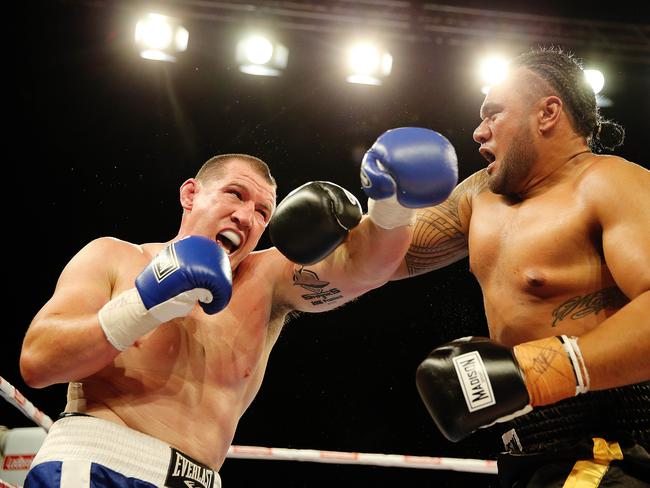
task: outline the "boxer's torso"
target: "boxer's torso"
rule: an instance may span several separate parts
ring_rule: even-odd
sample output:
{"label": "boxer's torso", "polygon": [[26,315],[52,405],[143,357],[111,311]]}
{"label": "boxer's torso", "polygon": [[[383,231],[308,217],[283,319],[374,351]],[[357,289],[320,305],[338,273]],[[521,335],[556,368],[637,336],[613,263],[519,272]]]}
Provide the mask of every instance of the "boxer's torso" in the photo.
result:
{"label": "boxer's torso", "polygon": [[471,270],[480,283],[491,337],[505,344],[510,345],[551,335],[580,335],[592,329],[625,304],[627,300],[617,287],[603,257],[601,228],[592,204],[597,195],[590,194],[587,174],[591,165],[595,163],[595,157],[572,169],[561,181],[531,197],[521,200],[511,200],[486,190],[472,197],[468,237]]}
{"label": "boxer's torso", "polygon": [[[161,325],[137,341],[135,345],[116,357],[112,365],[82,381],[87,413],[123,424],[164,441],[216,469],[221,465],[231,442],[239,419],[259,389],[270,351],[278,336],[287,311],[273,308],[274,273],[268,251],[252,254],[239,264],[233,278],[233,295],[228,307],[218,314],[209,316],[197,305],[190,315]],[[133,286],[135,277],[163,246],[145,245],[126,253],[127,259],[120,259],[112,292],[113,297]]]}

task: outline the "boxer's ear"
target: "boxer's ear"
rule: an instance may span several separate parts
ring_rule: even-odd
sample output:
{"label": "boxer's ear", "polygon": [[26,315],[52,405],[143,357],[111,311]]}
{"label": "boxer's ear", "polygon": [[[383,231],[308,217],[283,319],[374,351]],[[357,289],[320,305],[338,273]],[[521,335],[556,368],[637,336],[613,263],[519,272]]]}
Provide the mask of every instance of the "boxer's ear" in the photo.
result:
{"label": "boxer's ear", "polygon": [[182,208],[186,211],[191,211],[192,209],[194,198],[200,187],[200,182],[194,178],[190,178],[184,182],[181,186],[179,191],[180,197],[180,201]]}
{"label": "boxer's ear", "polygon": [[561,99],[556,96],[549,96],[541,99],[538,103],[537,117],[539,130],[542,132],[546,132],[556,126],[563,112],[563,104]]}

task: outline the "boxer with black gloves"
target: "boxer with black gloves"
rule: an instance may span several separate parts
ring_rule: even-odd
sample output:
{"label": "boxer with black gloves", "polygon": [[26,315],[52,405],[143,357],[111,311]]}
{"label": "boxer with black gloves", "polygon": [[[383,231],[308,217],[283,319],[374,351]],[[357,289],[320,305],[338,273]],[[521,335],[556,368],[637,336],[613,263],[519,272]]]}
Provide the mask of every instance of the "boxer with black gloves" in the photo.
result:
{"label": "boxer with black gloves", "polygon": [[[458,175],[456,154],[452,145],[444,136],[430,129],[411,127],[404,127],[390,130],[381,135],[364,156],[361,166],[360,176],[363,189],[368,197],[368,217],[378,227],[388,230],[413,224],[416,209],[440,203],[448,197],[457,182]],[[273,243],[283,254],[299,264],[313,264],[323,259],[342,243],[350,230],[358,225],[361,219],[361,207],[355,196],[340,186],[329,182],[309,182],[294,190],[280,203],[270,224],[270,233]]]}
{"label": "boxer with black gloves", "polygon": [[647,487],[650,479],[650,247],[650,173],[646,168],[617,156],[597,153],[623,143],[623,127],[603,118],[578,58],[557,48],[540,48],[522,54],[511,60],[507,77],[487,92],[473,137],[487,166],[464,179],[444,202],[418,211],[412,244],[394,280],[438,269],[468,257],[468,266],[481,287],[488,337],[456,340],[433,350],[417,370],[417,387],[437,426],[448,439],[459,441],[480,427],[496,424],[490,429],[502,435],[506,451],[499,456],[498,469],[502,486],[531,488],[573,486]]}
{"label": "boxer with black gloves", "polygon": [[[181,184],[179,199],[183,212],[177,235],[168,241],[134,244],[108,237],[94,240],[74,256],[60,275],[55,292],[34,319],[26,335],[21,354],[21,371],[27,384],[37,387],[69,382],[67,412],[53,426],[32,465],[26,484],[51,487],[80,476],[86,480],[109,479],[119,487],[138,479],[156,486],[201,486],[213,488],[220,486],[218,470],[225,458],[239,420],[259,390],[271,350],[290,311],[319,312],[330,310],[386,282],[398,267],[410,242],[413,228],[407,223],[382,227],[374,223],[387,221],[376,209],[369,218],[361,218],[361,206],[352,194],[332,182],[311,182],[293,191],[275,209],[276,185],[265,162],[244,154],[228,154],[209,159],[195,176]],[[421,184],[400,190],[401,194],[417,193],[417,199],[445,198],[425,170],[440,163],[420,151],[408,152],[423,144],[436,145],[432,132],[411,137],[411,129],[398,131],[403,137],[386,142],[389,158],[384,160],[398,188],[412,171],[422,171]],[[267,225],[276,247],[254,251]],[[446,166],[453,172],[455,160]]]}
{"label": "boxer with black gloves", "polygon": [[417,387],[426,406],[440,430],[450,440],[456,442],[466,437],[477,429],[501,422],[507,421],[530,412],[533,407],[550,404],[589,391],[589,377],[576,337],[559,336],[540,339],[520,344],[511,349],[487,338],[471,337],[456,340],[433,350],[417,369]]}
{"label": "boxer with black gloves", "polygon": [[306,183],[292,191],[279,203],[269,227],[271,241],[285,256],[297,264],[310,265],[318,262],[325,258],[344,241],[350,231],[360,223],[362,215],[361,205],[354,195],[342,187],[333,183],[324,181],[315,181]]}

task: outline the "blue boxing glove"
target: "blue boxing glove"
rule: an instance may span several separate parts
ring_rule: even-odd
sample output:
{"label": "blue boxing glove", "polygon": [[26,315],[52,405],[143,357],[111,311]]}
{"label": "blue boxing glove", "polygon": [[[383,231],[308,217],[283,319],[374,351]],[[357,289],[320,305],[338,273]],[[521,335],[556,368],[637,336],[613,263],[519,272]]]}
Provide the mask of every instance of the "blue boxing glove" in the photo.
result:
{"label": "blue boxing glove", "polygon": [[228,256],[217,243],[207,238],[198,236],[189,236],[171,244],[159,252],[135,280],[136,287],[125,291],[102,307],[98,314],[99,322],[108,340],[116,349],[123,351],[129,347],[140,337],[164,322],[188,315],[198,302],[206,313],[215,314],[227,306],[232,292],[232,274]]}
{"label": "blue boxing glove", "polygon": [[390,130],[383,133],[366,153],[361,164],[361,180],[364,191],[369,198],[369,216],[376,224],[386,228],[391,228],[411,223],[415,215],[414,209],[436,205],[446,200],[456,185],[458,178],[457,158],[454,148],[444,136],[432,130],[414,127],[404,127]]}

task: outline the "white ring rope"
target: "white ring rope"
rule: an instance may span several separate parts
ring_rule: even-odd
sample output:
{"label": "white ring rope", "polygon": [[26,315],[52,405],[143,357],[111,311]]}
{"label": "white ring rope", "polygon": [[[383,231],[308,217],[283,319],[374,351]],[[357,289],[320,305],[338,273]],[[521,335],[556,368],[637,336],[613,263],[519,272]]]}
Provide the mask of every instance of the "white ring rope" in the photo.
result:
{"label": "white ring rope", "polygon": [[[497,474],[497,468],[496,461],[488,460],[385,454],[329,451],[306,449],[295,449],[268,447],[232,445],[229,449],[227,457],[237,459],[294,461],[303,461],[334,464],[346,464],[445,470],[491,474]],[[36,423],[47,431],[52,424],[52,419],[39,410],[30,402],[12,385],[0,376],[0,392],[4,398]]]}
{"label": "white ring rope", "polygon": [[51,418],[38,409],[28,400],[12,385],[1,376],[0,377],[0,394],[10,403],[20,410],[25,415],[32,420],[38,425],[47,431],[49,430],[53,422],[52,422]]}
{"label": "white ring rope", "polygon": [[496,461],[486,460],[402,455],[328,451],[305,449],[292,449],[269,447],[245,446],[233,446],[229,449],[227,457],[231,458],[294,461],[305,461],[322,463],[368,465],[378,466],[446,470],[491,474],[497,474]]}

